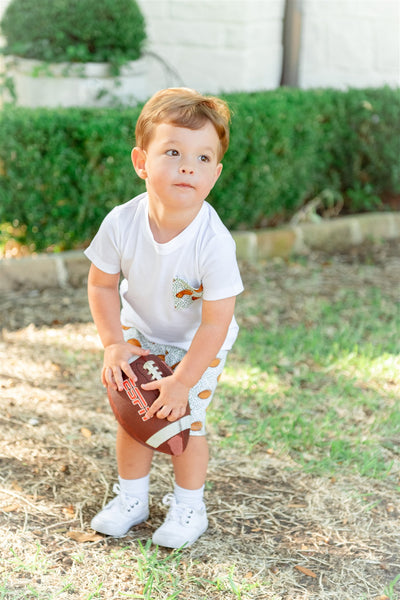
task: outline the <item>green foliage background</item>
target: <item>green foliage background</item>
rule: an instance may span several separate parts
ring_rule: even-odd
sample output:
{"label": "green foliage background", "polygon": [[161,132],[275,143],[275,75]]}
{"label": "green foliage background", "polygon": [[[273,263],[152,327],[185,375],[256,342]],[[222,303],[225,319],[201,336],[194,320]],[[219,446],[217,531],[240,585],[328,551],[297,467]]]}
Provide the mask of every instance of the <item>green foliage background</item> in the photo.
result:
{"label": "green foliage background", "polygon": [[145,21],[136,0],[62,0],[12,0],[5,11],[1,24],[2,33],[8,44],[2,49],[3,53],[52,62],[109,62],[116,64],[128,60],[135,60],[140,57],[143,44],[146,38]]}
{"label": "green foliage background", "polygon": [[[248,229],[282,224],[311,199],[323,193],[343,199],[346,213],[379,209],[382,196],[400,194],[399,136],[400,124],[400,92],[389,88],[341,91],[333,90],[303,90],[282,88],[266,92],[229,94],[224,96],[233,110],[231,145],[224,159],[223,172],[209,199],[229,229]],[[39,251],[48,248],[60,250],[84,246],[95,233],[102,219],[112,207],[128,200],[144,190],[143,183],[136,175],[130,161],[130,151],[134,143],[134,130],[140,107],[129,109],[26,109],[7,106],[0,114],[0,223],[2,238],[15,237]]]}

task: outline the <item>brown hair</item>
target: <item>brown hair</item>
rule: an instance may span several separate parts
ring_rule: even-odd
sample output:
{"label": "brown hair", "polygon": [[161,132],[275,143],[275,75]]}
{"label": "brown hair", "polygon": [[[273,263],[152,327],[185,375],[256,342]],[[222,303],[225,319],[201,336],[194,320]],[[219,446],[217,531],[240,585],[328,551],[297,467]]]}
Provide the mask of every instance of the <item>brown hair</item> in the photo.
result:
{"label": "brown hair", "polygon": [[136,144],[143,149],[147,148],[153,134],[155,126],[163,122],[191,129],[200,129],[208,119],[214,126],[220,141],[220,150],[218,160],[221,160],[229,145],[229,133],[230,111],[226,103],[217,97],[209,96],[204,96],[194,90],[187,88],[169,88],[160,91],[153,95],[144,106],[138,119],[135,132]]}

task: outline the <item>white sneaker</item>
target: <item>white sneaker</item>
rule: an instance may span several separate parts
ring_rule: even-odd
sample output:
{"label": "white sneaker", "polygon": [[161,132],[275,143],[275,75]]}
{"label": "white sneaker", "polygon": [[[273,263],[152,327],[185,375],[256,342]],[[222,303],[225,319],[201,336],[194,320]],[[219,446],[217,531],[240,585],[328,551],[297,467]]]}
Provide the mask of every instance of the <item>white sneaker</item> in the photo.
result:
{"label": "white sneaker", "polygon": [[115,484],[112,491],[118,495],[106,505],[91,521],[91,526],[95,531],[118,538],[124,536],[132,526],[136,525],[146,520],[149,515],[148,505],[136,498],[127,497],[121,490],[119,484]]}
{"label": "white sneaker", "polygon": [[155,531],[152,538],[152,542],[160,546],[171,548],[179,548],[185,545],[187,547],[193,544],[208,528],[208,520],[204,503],[195,509],[183,503],[177,503],[174,494],[167,494],[163,499],[163,504],[171,507],[170,508],[163,525]]}

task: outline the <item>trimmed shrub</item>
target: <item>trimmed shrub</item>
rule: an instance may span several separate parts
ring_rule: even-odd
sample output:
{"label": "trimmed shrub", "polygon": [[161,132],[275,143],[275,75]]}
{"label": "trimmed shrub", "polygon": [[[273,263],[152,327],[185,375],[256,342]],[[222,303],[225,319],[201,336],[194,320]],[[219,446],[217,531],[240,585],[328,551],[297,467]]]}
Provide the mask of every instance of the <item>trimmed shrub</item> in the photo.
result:
{"label": "trimmed shrub", "polygon": [[8,43],[2,52],[28,58],[33,58],[49,62],[108,62],[116,64],[129,60],[137,60],[141,55],[143,43],[146,37],[144,18],[135,0],[12,0],[5,12],[1,24],[2,33]]}
{"label": "trimmed shrub", "polygon": [[400,194],[400,141],[398,133],[400,129],[400,91],[387,88],[360,90],[355,89],[344,93],[330,90],[326,91],[321,111],[321,128],[320,155],[326,163],[326,186],[342,192],[344,196],[345,207],[351,212],[370,210],[380,205],[380,198],[386,194]]}
{"label": "trimmed shrub", "polygon": [[[225,157],[222,174],[209,198],[229,229],[250,229],[283,224],[313,198],[340,198],[346,213],[383,209],[380,200],[385,194],[400,195],[400,168],[399,164],[400,92],[389,88],[346,91],[281,89],[268,92],[224,95],[233,111],[231,145]],[[93,236],[106,213],[117,204],[123,203],[144,190],[143,181],[136,176],[130,161],[130,152],[134,142],[134,128],[140,109],[29,109],[6,107],[0,114],[0,221],[5,237],[19,236],[20,241],[41,250],[48,248],[60,250],[85,246]]]}
{"label": "trimmed shrub", "polygon": [[72,248],[80,245],[90,238],[105,214],[116,204],[143,190],[143,186],[133,170],[130,159],[130,149],[133,143],[133,132],[138,111],[61,109],[57,110],[11,108],[5,110],[1,116],[1,126],[0,173],[2,171],[0,197],[0,222],[11,223],[19,232],[23,242],[34,243],[37,249],[43,249],[50,245],[60,249]]}
{"label": "trimmed shrub", "polygon": [[342,212],[350,213],[378,209],[381,205],[380,198],[387,194],[400,194],[400,166],[399,161],[400,91],[387,88],[343,91],[333,90],[305,90],[282,88],[269,92],[225,96],[235,113],[232,123],[232,142],[224,160],[223,178],[212,191],[211,199],[229,228],[253,228],[278,225],[288,220],[306,203],[320,195],[333,199],[343,205]]}
{"label": "trimmed shrub", "polygon": [[[211,199],[218,208],[222,218],[229,228],[256,228],[280,223],[284,221],[309,198],[319,191],[323,168],[318,161],[319,137],[320,129],[315,108],[315,93],[307,93],[294,89],[279,89],[272,92],[234,95],[226,97],[234,113],[232,124],[232,142],[224,160],[223,185],[217,185],[212,192]],[[229,202],[230,189],[236,194]]]}

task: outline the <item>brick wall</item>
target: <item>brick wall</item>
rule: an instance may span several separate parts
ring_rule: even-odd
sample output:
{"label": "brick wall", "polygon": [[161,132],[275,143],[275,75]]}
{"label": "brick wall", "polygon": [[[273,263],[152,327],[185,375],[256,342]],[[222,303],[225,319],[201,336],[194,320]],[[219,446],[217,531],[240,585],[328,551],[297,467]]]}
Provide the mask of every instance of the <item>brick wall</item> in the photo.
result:
{"label": "brick wall", "polygon": [[150,40],[149,48],[165,60],[172,70],[168,72],[156,58],[152,58],[151,88],[156,89],[164,85],[183,85],[214,93],[225,91],[244,91],[275,88],[279,85],[281,73],[282,53],[282,26],[285,0],[140,0],[140,4],[146,18],[148,33]]}
{"label": "brick wall", "polygon": [[302,31],[299,76],[299,86],[304,87],[372,87],[385,85],[400,85],[400,0],[302,0]]}
{"label": "brick wall", "polygon": [[[280,82],[282,63],[282,28],[285,0],[138,0],[146,19],[149,38],[149,94],[162,87],[184,85],[213,93],[277,88]],[[400,86],[400,0],[299,0],[302,27],[298,77],[300,87],[334,87],[338,88],[388,85]],[[9,1],[0,0],[0,18]]]}
{"label": "brick wall", "polygon": [[[149,48],[164,59],[172,69],[168,70],[153,58],[151,76],[151,91],[166,85],[185,85],[211,92],[268,89],[277,87],[280,83],[282,60],[282,28],[285,0],[139,0],[147,21],[150,41]],[[400,0],[299,0],[302,26],[298,73],[299,87],[334,87],[338,88],[389,85],[400,86]]]}

